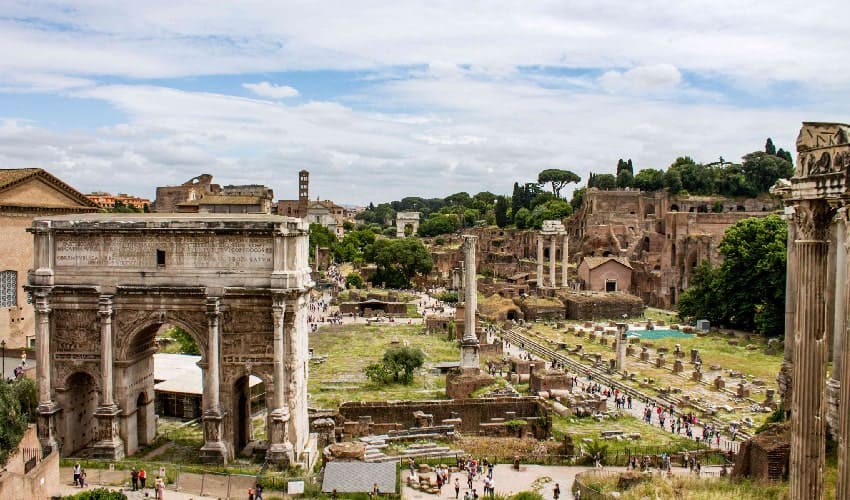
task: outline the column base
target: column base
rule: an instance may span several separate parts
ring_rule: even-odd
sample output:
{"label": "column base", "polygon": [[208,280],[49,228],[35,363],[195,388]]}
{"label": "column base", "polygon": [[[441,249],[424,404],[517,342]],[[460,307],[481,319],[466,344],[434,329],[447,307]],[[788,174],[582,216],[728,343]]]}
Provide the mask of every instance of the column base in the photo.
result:
{"label": "column base", "polygon": [[54,451],[61,452],[61,444],[58,439],[56,428],[56,414],[62,409],[53,401],[49,401],[40,403],[37,409],[38,414],[37,421],[37,431],[38,437],[45,455]]}
{"label": "column base", "polygon": [[827,433],[833,440],[838,440],[838,433],[840,417],[840,403],[839,399],[840,395],[840,381],[835,379],[830,378],[827,382],[826,387],[826,415]]}
{"label": "column base", "polygon": [[270,433],[271,443],[266,455],[269,462],[286,467],[293,465],[295,457],[293,444],[289,442],[287,428],[289,424],[290,416],[289,408],[284,407],[275,409],[271,413],[271,426]]}
{"label": "column base", "polygon": [[120,412],[120,408],[114,404],[107,406],[102,406],[97,408],[94,415],[98,419],[99,437],[98,442],[94,444],[93,449],[94,457],[100,459],[118,460],[125,458],[125,448],[124,443],[118,432],[118,425],[117,418]]}
{"label": "column base", "polygon": [[203,418],[205,443],[201,449],[199,455],[202,463],[209,464],[226,464],[229,456],[227,448],[221,438],[222,434],[222,428],[223,414],[218,410],[207,410],[204,414]]}

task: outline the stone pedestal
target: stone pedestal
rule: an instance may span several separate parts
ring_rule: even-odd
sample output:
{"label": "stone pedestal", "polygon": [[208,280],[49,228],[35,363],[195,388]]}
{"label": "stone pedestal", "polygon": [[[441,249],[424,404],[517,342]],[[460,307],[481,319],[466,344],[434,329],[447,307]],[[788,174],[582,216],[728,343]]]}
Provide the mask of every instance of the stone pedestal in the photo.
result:
{"label": "stone pedestal", "polygon": [[118,417],[120,413],[120,407],[114,405],[98,407],[95,412],[95,416],[98,421],[98,440],[93,446],[94,457],[99,459],[118,460],[123,459],[125,455],[125,451],[124,444],[118,433]]}
{"label": "stone pedestal", "polygon": [[676,359],[674,363],[673,368],[673,373],[679,373],[683,372],[684,367],[682,362],[680,359]]}
{"label": "stone pedestal", "polygon": [[725,388],[725,382],[721,375],[720,377],[719,375],[714,379],[713,384],[715,389],[717,390],[721,390]]}
{"label": "stone pedestal", "polygon": [[204,427],[204,435],[205,443],[200,450],[200,458],[202,463],[211,464],[226,464],[228,456],[227,449],[222,439],[222,425],[223,415],[218,411],[206,411],[203,417]]}
{"label": "stone pedestal", "polygon": [[60,409],[53,401],[39,404],[37,411],[37,428],[39,440],[41,444],[43,452],[46,454],[60,450],[56,426],[56,417]]}
{"label": "stone pedestal", "polygon": [[692,372],[692,380],[696,382],[698,382],[702,380],[702,374],[700,371],[696,371],[696,370]]}
{"label": "stone pedestal", "polygon": [[658,368],[660,368],[664,366],[664,356],[663,354],[659,354],[655,361],[655,366]]}
{"label": "stone pedestal", "polygon": [[648,361],[649,359],[649,355],[648,348],[646,347],[642,347],[642,350],[640,354],[640,360],[643,361]]}
{"label": "stone pedestal", "polygon": [[288,428],[290,417],[288,410],[285,408],[278,408],[271,412],[271,428],[269,434],[270,445],[266,455],[269,462],[286,467],[294,463],[294,449],[292,444],[288,438]]}

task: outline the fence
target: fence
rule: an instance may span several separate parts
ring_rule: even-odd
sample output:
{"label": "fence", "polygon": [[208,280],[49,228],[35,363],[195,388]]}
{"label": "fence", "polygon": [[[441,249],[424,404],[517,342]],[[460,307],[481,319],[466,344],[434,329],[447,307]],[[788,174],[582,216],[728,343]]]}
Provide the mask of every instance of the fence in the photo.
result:
{"label": "fence", "polygon": [[200,495],[221,498],[242,498],[247,496],[247,491],[258,483],[262,485],[267,496],[283,496],[290,481],[303,481],[305,493],[318,492],[320,485],[319,475],[261,471],[254,473],[242,473],[211,470],[202,466],[177,465],[169,463],[143,462],[129,459],[117,461],[86,459],[62,459],[60,463],[61,467],[71,467],[78,462],[85,471],[88,483],[94,486],[115,486],[130,487],[130,471],[134,466],[137,470],[144,468],[147,473],[147,488],[152,487],[157,476],[165,476],[166,489]]}

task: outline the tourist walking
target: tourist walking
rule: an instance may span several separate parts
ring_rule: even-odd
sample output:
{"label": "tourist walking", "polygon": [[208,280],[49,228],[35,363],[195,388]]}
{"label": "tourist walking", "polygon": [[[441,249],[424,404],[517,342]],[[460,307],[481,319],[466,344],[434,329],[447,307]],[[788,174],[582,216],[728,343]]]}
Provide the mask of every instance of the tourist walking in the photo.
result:
{"label": "tourist walking", "polygon": [[455,476],[454,487],[456,495],[455,498],[458,499],[459,499],[459,495],[460,487],[459,478]]}
{"label": "tourist walking", "polygon": [[75,486],[80,486],[80,481],[81,467],[79,463],[80,462],[76,462],[73,468],[73,481]]}
{"label": "tourist walking", "polygon": [[556,500],[558,500],[560,496],[560,490],[559,483],[555,483],[554,488],[553,494],[553,498]]}
{"label": "tourist walking", "polygon": [[131,480],[132,488],[133,492],[138,490],[139,478],[139,474],[135,467],[134,466],[131,470]]}
{"label": "tourist walking", "polygon": [[146,472],[144,468],[140,468],[139,473],[139,480],[141,489],[144,490],[144,489],[146,485]]}
{"label": "tourist walking", "polygon": [[157,477],[155,484],[155,495],[156,500],[164,500],[164,483],[162,477]]}

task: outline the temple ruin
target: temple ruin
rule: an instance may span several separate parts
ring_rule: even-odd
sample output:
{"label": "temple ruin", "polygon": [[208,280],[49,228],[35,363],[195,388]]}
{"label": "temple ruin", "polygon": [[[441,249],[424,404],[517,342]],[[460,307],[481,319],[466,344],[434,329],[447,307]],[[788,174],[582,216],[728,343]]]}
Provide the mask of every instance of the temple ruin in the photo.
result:
{"label": "temple ruin", "polygon": [[36,310],[37,378],[39,392],[38,433],[44,449],[58,449],[64,457],[90,449],[97,458],[119,459],[152,442],[156,434],[153,369],[156,333],[163,324],[181,327],[195,340],[201,352],[204,443],[199,455],[207,463],[226,463],[250,444],[252,426],[248,406],[248,376],[255,375],[265,382],[267,406],[267,460],[280,464],[309,463],[315,453],[307,416],[308,302],[312,283],[307,260],[308,230],[300,219],[265,215],[88,214],[36,218],[30,229],[34,236],[34,270],[30,272],[28,288]]}
{"label": "temple ruin", "polygon": [[[788,225],[786,316],[786,335],[783,368],[779,378],[783,399],[791,412],[790,497],[794,499],[823,499],[825,457],[825,436],[828,425],[838,442],[839,471],[836,498],[850,498],[850,450],[847,445],[850,429],[850,345],[847,341],[848,263],[850,221],[847,216],[850,196],[850,125],[834,123],[804,123],[797,139],[797,156],[795,173],[789,184],[779,185],[776,191],[785,195],[785,212]],[[832,375],[827,379],[827,363],[831,358],[833,365]]]}

